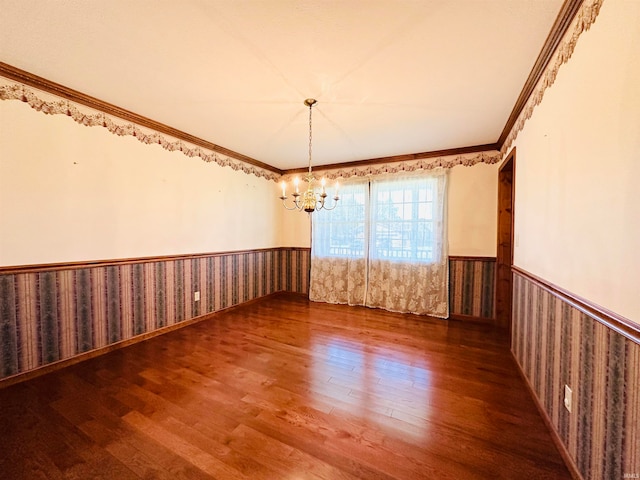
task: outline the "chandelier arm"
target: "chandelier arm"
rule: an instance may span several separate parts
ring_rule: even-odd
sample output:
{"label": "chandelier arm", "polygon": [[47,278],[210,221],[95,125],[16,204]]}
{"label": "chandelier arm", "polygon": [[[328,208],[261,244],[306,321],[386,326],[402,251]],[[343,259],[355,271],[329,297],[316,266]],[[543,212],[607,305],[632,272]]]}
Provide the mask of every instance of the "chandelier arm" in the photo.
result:
{"label": "chandelier arm", "polygon": [[335,201],[335,202],[332,207],[327,207],[323,201],[321,208],[317,210],[323,209],[329,211],[330,211],[336,208],[338,204],[338,201],[334,199]]}
{"label": "chandelier arm", "polygon": [[332,207],[328,207],[326,203],[327,195],[325,191],[325,182],[323,178],[321,182],[322,186],[320,194],[315,192],[314,183],[315,179],[312,170],[312,111],[313,107],[317,102],[315,99],[309,98],[304,101],[305,105],[309,107],[309,133],[308,156],[308,172],[306,176],[307,188],[303,193],[299,193],[297,179],[295,181],[295,193],[292,194],[293,198],[293,203],[291,207],[287,206],[286,202],[287,198],[285,188],[285,183],[282,184],[282,196],[278,198],[282,200],[285,209],[290,210],[307,211],[309,214],[315,211],[336,209],[339,199],[338,194],[333,197],[334,203]]}
{"label": "chandelier arm", "polygon": [[289,197],[280,197],[280,198],[285,209],[288,210],[292,211],[295,210],[301,210],[300,206],[297,200],[297,197],[294,201],[294,202],[291,207],[288,207],[286,203],[286,199]]}
{"label": "chandelier arm", "polygon": [[299,209],[294,206],[290,207],[288,207],[283,201],[283,205],[285,209],[290,211],[297,210]]}

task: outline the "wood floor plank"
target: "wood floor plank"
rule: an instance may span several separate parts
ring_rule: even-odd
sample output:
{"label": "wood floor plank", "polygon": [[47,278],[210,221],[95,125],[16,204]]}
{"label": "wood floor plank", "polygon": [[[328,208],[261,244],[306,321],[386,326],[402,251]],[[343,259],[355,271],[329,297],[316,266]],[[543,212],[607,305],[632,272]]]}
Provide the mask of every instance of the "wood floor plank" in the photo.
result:
{"label": "wood floor plank", "polygon": [[489,326],[406,315],[373,309],[310,302],[298,296],[279,295],[219,314],[214,318],[0,390],[0,477],[15,479],[81,479],[91,478],[146,479],[304,479],[325,480],[510,479],[514,478],[569,479],[569,475],[513,363],[505,333]]}

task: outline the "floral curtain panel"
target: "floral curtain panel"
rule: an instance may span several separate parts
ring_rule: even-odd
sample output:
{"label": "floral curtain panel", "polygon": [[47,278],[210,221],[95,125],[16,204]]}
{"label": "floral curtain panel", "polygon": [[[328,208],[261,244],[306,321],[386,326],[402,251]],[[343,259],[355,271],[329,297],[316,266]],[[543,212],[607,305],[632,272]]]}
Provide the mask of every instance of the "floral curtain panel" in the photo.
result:
{"label": "floral curtain panel", "polygon": [[423,314],[448,318],[448,264],[446,220],[446,171],[436,173],[375,179],[371,180],[370,201],[370,241],[366,305],[393,311]]}
{"label": "floral curtain panel", "polygon": [[340,205],[333,212],[315,212],[312,224],[312,250],[310,300],[377,307],[392,311],[426,314],[443,318],[448,318],[448,266],[446,208],[447,170],[399,176],[378,177],[366,182],[361,181],[345,186]]}
{"label": "floral curtain panel", "polygon": [[369,200],[369,186],[367,181],[349,183],[343,186],[340,193],[341,199],[337,208],[333,210],[316,212],[312,220],[311,278],[309,295],[311,300],[316,301],[354,305],[363,305],[366,297],[367,260],[366,262]]}

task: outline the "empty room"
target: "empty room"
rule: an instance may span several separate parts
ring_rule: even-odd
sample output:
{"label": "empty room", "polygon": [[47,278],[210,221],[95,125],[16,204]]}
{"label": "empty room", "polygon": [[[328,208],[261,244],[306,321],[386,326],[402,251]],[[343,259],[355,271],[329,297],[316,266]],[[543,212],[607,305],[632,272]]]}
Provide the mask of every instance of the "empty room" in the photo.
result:
{"label": "empty room", "polygon": [[554,479],[601,480],[640,478],[640,0],[70,0],[0,0],[0,479],[376,479]]}

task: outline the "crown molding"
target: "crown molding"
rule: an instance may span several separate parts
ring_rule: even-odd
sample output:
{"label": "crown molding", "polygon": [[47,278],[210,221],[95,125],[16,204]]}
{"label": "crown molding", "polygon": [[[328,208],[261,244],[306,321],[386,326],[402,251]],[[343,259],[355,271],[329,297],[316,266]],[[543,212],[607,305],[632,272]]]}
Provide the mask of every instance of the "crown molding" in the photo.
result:
{"label": "crown molding", "polygon": [[516,121],[534,90],[551,60],[553,55],[573,20],[584,0],[565,0],[555,21],[517,100],[501,134],[497,142],[500,149],[504,143],[509,133],[514,126]]}
{"label": "crown molding", "polygon": [[[482,145],[440,150],[427,152],[389,156],[349,162],[328,164],[313,166],[314,170],[322,170],[349,169],[354,168],[359,169],[370,165],[389,164],[405,162],[413,162],[419,160],[441,158],[451,156],[457,156],[472,153],[476,153],[499,150],[497,144]],[[308,168],[296,168],[283,171],[283,175],[288,175],[308,172]]]}
{"label": "crown molding", "polygon": [[[417,162],[424,168],[434,168],[447,157],[458,156],[460,160],[457,164],[494,163],[492,155],[488,163],[484,158],[471,163],[461,158],[467,154],[499,151],[504,155],[536,107],[541,101],[545,90],[553,84],[560,66],[571,57],[578,37],[594,23],[603,0],[565,0],[503,129],[496,143],[443,150],[375,158],[343,163],[337,163],[314,166],[314,170],[339,170],[348,176],[357,175],[369,171],[397,171],[393,164],[405,165],[412,169]],[[142,140],[146,143],[159,143],[170,150],[179,149],[188,156],[200,156],[206,161],[211,161],[273,180],[279,177],[307,172],[306,168],[282,170],[267,164],[137,114],[4,63],[0,61],[0,76],[57,96],[70,101],[169,136],[196,146],[198,148],[190,149],[164,141],[156,135]],[[244,168],[229,159],[236,160],[256,168]],[[573,23],[575,32],[565,39]],[[210,150],[214,155],[201,152],[200,148]],[[136,134],[120,129],[118,134]],[[453,166],[450,161],[445,161],[443,167]],[[228,159],[219,159],[216,154],[225,155]],[[342,175],[333,175],[328,178],[336,178]],[[27,98],[18,98],[28,103]],[[50,111],[46,113],[66,113]]]}
{"label": "crown molding", "polygon": [[497,143],[502,154],[505,155],[528,120],[532,115],[534,110],[542,101],[545,91],[553,85],[561,66],[570,59],[580,36],[594,24],[604,0],[565,0],[559,14],[531,72]]}
{"label": "crown molding", "polygon": [[[328,169],[326,165],[314,168],[314,172],[329,180],[346,179],[353,177],[366,177],[405,172],[426,171],[438,169],[449,169],[459,165],[472,166],[479,163],[494,164],[500,163],[502,156],[498,150],[485,150],[477,153],[467,153],[422,157],[416,160],[412,159],[408,161],[396,160],[389,163],[368,162],[351,162],[347,164],[332,164],[333,169]],[[285,173],[283,179],[288,180],[299,171],[297,170]]]}
{"label": "crown molding", "polygon": [[[551,63],[560,47],[565,46],[564,51],[569,51],[568,55],[563,55],[561,63],[566,62],[571,55],[577,37],[591,26],[596,18],[603,0],[587,0],[587,4],[583,6],[585,0],[565,0],[526,81],[498,140],[492,144],[473,146],[444,150],[376,158],[336,164],[317,165],[313,170],[354,169],[358,170],[371,165],[387,164],[466,154],[497,150],[504,154],[517,134],[522,128],[522,124],[531,116],[529,112],[519,125],[516,124],[544,75],[553,69],[550,76],[554,80],[560,65]],[[569,42],[561,43],[579,12],[581,17],[577,27],[577,32]],[[297,168],[283,171],[283,175],[288,176],[307,172],[307,168]],[[531,111],[540,101],[545,89],[553,83],[553,81],[541,87],[542,94],[538,91],[539,100],[533,106],[529,106]]]}
{"label": "crown molding", "polygon": [[[117,135],[130,135],[147,144],[159,144],[168,151],[177,150],[190,157],[199,157],[207,162],[211,162],[271,180],[277,180],[283,176],[307,171],[303,168],[284,171],[242,155],[116,106],[4,63],[0,61],[0,76],[15,83],[11,85],[0,85],[0,100],[19,100],[26,103],[32,108],[47,114],[62,114],[85,126],[102,126]],[[327,175],[329,179],[406,171],[427,170],[440,167],[449,168],[458,165],[473,165],[477,163],[497,163],[500,159],[496,143],[458,148],[377,158],[360,161],[322,165],[314,168],[325,171],[338,170]],[[39,92],[52,95],[55,99],[47,98]],[[138,126],[143,127],[151,132],[142,131]],[[83,107],[88,107],[92,112],[84,111]],[[125,120],[125,125],[118,121]]]}
{"label": "crown molding", "polygon": [[[19,83],[56,96],[78,105],[85,106],[102,113],[174,138],[198,147],[229,158],[275,174],[274,177],[282,175],[282,170],[239,153],[225,148],[135,113],[51,81],[8,64],[0,62],[0,76]],[[233,166],[230,162],[220,161],[216,158],[207,159],[196,149],[189,149],[191,154],[184,152],[189,156],[201,156],[206,161],[214,161],[225,166]],[[6,94],[1,99],[18,99],[28,103],[35,109],[25,94],[18,97],[10,96]],[[37,103],[52,103],[43,101],[35,92],[28,92],[34,97]],[[54,111],[50,108],[45,113],[70,113]],[[129,134],[130,128],[125,128],[126,132],[117,134]],[[256,173],[242,168],[247,173]],[[163,143],[161,140],[152,143]],[[257,175],[268,177],[273,175]],[[96,122],[89,125],[97,125]]]}

